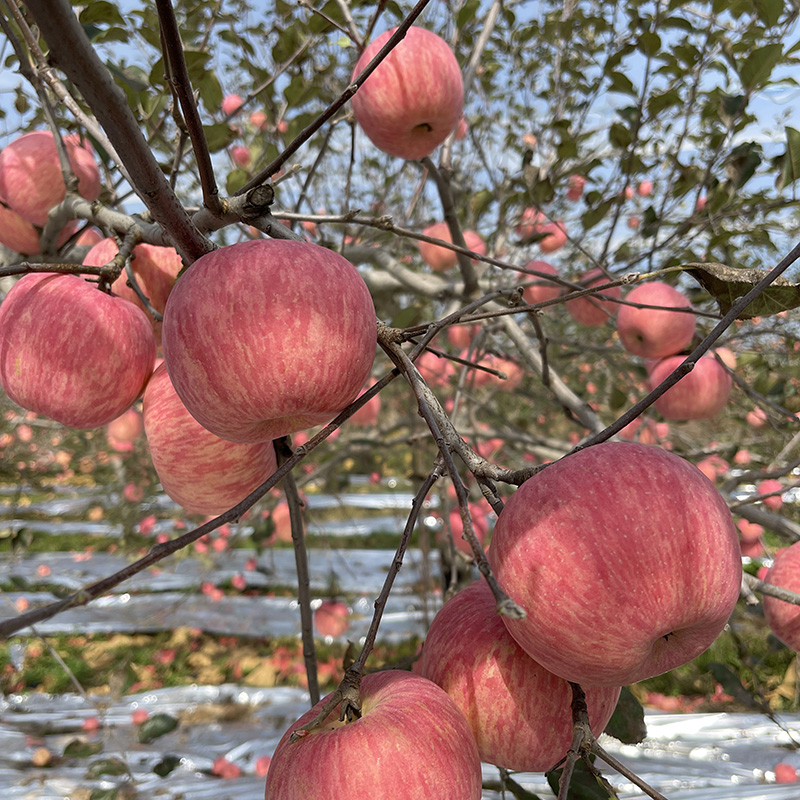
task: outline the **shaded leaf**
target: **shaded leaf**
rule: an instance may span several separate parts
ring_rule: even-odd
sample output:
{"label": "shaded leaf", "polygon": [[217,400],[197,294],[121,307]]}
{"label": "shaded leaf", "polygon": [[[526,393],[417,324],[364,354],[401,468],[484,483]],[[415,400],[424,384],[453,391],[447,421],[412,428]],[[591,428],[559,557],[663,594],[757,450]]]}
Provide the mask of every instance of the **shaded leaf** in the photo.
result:
{"label": "shaded leaf", "polygon": [[[694,263],[683,266],[716,300],[722,314],[727,313],[737,299],[748,293],[768,272],[755,269],[738,269],[717,263]],[[738,319],[749,319],[753,317],[773,315],[783,311],[800,307],[800,285],[791,282],[785,278],[779,277],[757,298],[738,314]]]}
{"label": "shaded leaf", "polygon": [[728,666],[724,664],[716,662],[712,662],[708,666],[709,671],[717,682],[722,686],[724,692],[732,696],[737,702],[755,709],[761,709],[761,705],[758,701],[743,685],[740,680]]}
{"label": "shaded leaf", "polygon": [[510,776],[506,776],[504,780],[504,788],[517,800],[541,800],[539,796],[531,792],[515,781]]}
{"label": "shaded leaf", "polygon": [[776,187],[780,192],[785,186],[790,185],[800,177],[800,131],[787,126],[786,131],[787,143],[785,153],[777,157],[775,162],[781,172],[776,180]]}
{"label": "shaded leaf", "polygon": [[140,743],[147,744],[164,735],[174,730],[178,727],[178,720],[170,715],[164,713],[160,713],[152,716],[145,721],[140,727],[138,733],[138,740]]}
{"label": "shaded leaf", "polygon": [[751,91],[766,83],[782,55],[782,45],[778,43],[772,43],[752,51],[741,65],[739,71],[742,84],[747,90]]}
{"label": "shaded leaf", "polygon": [[179,766],[181,761],[180,757],[173,755],[166,755],[153,768],[153,772],[160,777],[164,777],[171,773],[175,768]]}
{"label": "shaded leaf", "polygon": [[203,127],[208,147],[210,152],[217,152],[223,149],[235,139],[236,135],[234,130],[225,123],[217,123],[210,125],[204,125]]}
{"label": "shaded leaf", "polygon": [[637,744],[643,741],[647,732],[644,716],[644,709],[628,687],[623,687],[616,707],[604,731],[625,744]]}
{"label": "shaded leaf", "polygon": [[[593,775],[581,759],[575,765],[572,775],[566,800],[613,800],[614,795],[606,788],[604,780]],[[554,794],[558,794],[558,788],[562,770],[558,769],[546,774],[547,781]]]}
{"label": "shaded leaf", "polygon": [[609,130],[609,141],[613,147],[625,148],[630,144],[632,139],[630,130],[624,125],[617,122],[612,124]]}
{"label": "shaded leaf", "polygon": [[777,24],[783,10],[783,0],[754,0],[754,4],[759,20],[764,23],[767,27],[771,27]]}
{"label": "shaded leaf", "polygon": [[93,788],[89,796],[89,800],[116,800],[119,795],[119,786],[106,789],[100,788]]}
{"label": "shaded leaf", "polygon": [[91,742],[80,739],[73,739],[64,747],[63,756],[66,758],[87,758],[100,752],[103,750],[103,742]]}

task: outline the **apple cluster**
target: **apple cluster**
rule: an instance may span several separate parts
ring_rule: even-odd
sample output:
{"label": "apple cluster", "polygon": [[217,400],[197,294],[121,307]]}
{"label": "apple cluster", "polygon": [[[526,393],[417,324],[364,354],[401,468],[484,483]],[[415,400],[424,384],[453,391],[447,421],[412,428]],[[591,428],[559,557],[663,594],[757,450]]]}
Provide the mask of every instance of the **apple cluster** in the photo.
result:
{"label": "apple cluster", "polygon": [[[64,199],[66,190],[53,134],[49,131],[35,131],[23,135],[13,141],[0,152],[0,243],[18,253],[33,255],[40,253],[39,232],[47,221],[49,211]],[[72,135],[64,138],[69,164],[78,180],[78,192],[86,199],[95,201],[100,195],[100,174],[90,146]],[[56,242],[60,246],[78,229],[75,219],[65,227]]]}
{"label": "apple cluster", "polygon": [[[292,742],[291,733],[314,718],[321,704],[297,721],[283,737],[273,757],[266,788],[267,800],[289,800],[309,796],[339,797],[327,788],[332,776],[352,771],[358,795],[377,797],[471,797],[474,744],[480,760],[514,771],[548,771],[566,754],[573,736],[570,681],[584,686],[590,723],[596,733],[603,731],[617,703],[621,686],[655,676],[691,660],[708,648],[725,626],[739,596],[742,564],[732,513],[711,482],[693,465],[663,449],[634,443],[605,443],[571,454],[528,480],[511,496],[499,518],[489,549],[489,560],[500,585],[528,613],[523,620],[498,616],[494,595],[482,580],[448,599],[433,621],[415,669],[423,678],[389,672],[365,677],[362,686],[363,716],[347,725],[333,712],[323,724]],[[393,771],[398,761],[414,766],[414,779],[398,787]],[[413,743],[402,721],[409,710],[425,707],[415,718]],[[448,774],[451,788],[431,793],[435,775]],[[377,701],[375,682],[394,687]],[[390,706],[395,716],[390,726],[382,721]],[[363,751],[365,737],[371,736],[370,758]],[[387,752],[402,753],[402,758],[379,760]],[[434,726],[427,713],[435,709],[439,719]],[[474,742],[464,743],[464,722]],[[441,744],[424,752],[432,736]],[[446,702],[430,686],[440,686]],[[612,627],[596,623],[616,619]]]}

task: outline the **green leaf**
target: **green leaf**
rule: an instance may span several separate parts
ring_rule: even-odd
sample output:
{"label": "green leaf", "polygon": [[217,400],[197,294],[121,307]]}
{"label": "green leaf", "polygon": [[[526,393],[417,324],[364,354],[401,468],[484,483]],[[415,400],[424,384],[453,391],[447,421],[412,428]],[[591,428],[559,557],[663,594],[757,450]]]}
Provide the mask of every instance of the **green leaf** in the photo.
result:
{"label": "green leaf", "polygon": [[180,757],[173,755],[166,755],[153,768],[153,772],[160,777],[165,777],[171,773],[174,769],[180,765],[181,761]]}
{"label": "green leaf", "polygon": [[780,170],[779,176],[776,180],[776,188],[780,191],[786,186],[795,182],[800,176],[800,131],[787,126],[786,131],[787,143],[785,153],[778,157],[775,162]]}
{"label": "green leaf", "polygon": [[94,1],[85,5],[79,16],[79,20],[82,25],[106,24],[111,25],[125,25],[125,21],[115,4],[111,3],[106,0],[92,0]]}
{"label": "green leaf", "polygon": [[751,91],[767,83],[774,67],[778,64],[782,54],[782,45],[778,43],[772,43],[752,51],[741,65],[739,69],[740,78],[745,89]]}
{"label": "green leaf", "polygon": [[615,200],[606,200],[595,207],[589,209],[582,215],[581,220],[584,230],[589,230],[600,222],[607,214]]}
{"label": "green leaf", "polygon": [[87,758],[100,752],[103,750],[103,743],[99,741],[95,742],[91,742],[80,739],[72,739],[65,747],[63,753],[64,758]]}
{"label": "green leaf", "polygon": [[657,33],[650,31],[645,31],[640,35],[639,40],[640,48],[644,54],[651,57],[659,53],[661,49],[661,38]]}
{"label": "green leaf", "polygon": [[539,796],[531,792],[515,781],[510,776],[506,775],[503,782],[505,790],[511,794],[517,800],[542,800]]}
{"label": "green leaf", "polygon": [[224,123],[217,123],[209,125],[204,125],[203,127],[208,147],[211,153],[225,149],[236,137],[236,132],[228,125]]}
{"label": "green leaf", "polygon": [[89,800],[116,800],[119,796],[119,791],[120,787],[113,787],[108,789],[98,788],[93,788],[89,796]]}
{"label": "green leaf", "polygon": [[754,0],[754,5],[759,19],[765,26],[770,27],[775,26],[778,22],[783,11],[783,0]]}
{"label": "green leaf", "polygon": [[632,82],[625,74],[616,71],[609,74],[608,76],[610,80],[609,90],[615,92],[628,94],[636,96],[637,92]]}
{"label": "green leaf", "polygon": [[[755,269],[739,269],[716,263],[690,263],[682,268],[688,272],[715,298],[722,314],[727,313],[737,299],[747,294],[768,272]],[[757,298],[738,314],[738,319],[747,319],[758,316],[768,316],[800,307],[800,285],[791,282],[783,277],[779,277]]]}
{"label": "green leaf", "polygon": [[647,732],[644,717],[644,709],[628,687],[623,687],[616,707],[604,731],[625,744],[637,744],[643,741]]}
{"label": "green leaf", "polygon": [[610,126],[609,133],[609,141],[612,146],[619,148],[625,148],[630,145],[632,138],[629,128],[621,123],[615,122]]}
{"label": "green leaf", "polygon": [[117,776],[129,774],[129,770],[124,761],[116,757],[102,759],[92,762],[86,772],[86,777],[90,779],[99,777],[105,775]]}
{"label": "green leaf", "polygon": [[[579,760],[575,765],[571,778],[569,789],[567,795],[567,800],[614,800],[614,795],[606,787],[604,779],[593,775],[583,761]],[[559,786],[562,770],[558,769],[546,774],[547,781],[554,794],[558,794]]]}
{"label": "green leaf", "polygon": [[170,715],[163,713],[158,713],[150,717],[139,727],[138,736],[139,743],[147,744],[164,735],[169,733],[177,728],[179,724],[178,720]]}
{"label": "green leaf", "polygon": [[229,173],[226,180],[226,191],[229,196],[234,194],[246,184],[248,179],[248,175],[247,171],[241,168],[235,168]]}

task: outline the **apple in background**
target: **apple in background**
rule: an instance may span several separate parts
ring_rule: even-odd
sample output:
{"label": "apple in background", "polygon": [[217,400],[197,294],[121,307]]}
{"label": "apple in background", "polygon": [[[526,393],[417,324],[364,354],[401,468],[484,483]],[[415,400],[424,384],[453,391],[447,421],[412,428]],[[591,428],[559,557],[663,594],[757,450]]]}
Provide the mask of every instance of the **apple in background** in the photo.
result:
{"label": "apple in background", "polygon": [[[154,308],[163,315],[168,297],[182,267],[182,261],[176,250],[171,247],[154,246],[149,244],[140,244],[133,247],[131,267],[140,287]],[[132,288],[128,285],[126,273],[124,269],[112,286],[112,291],[120,297],[133,303],[145,312],[152,325],[155,332],[157,344],[161,344],[162,323],[153,319]],[[82,261],[84,265],[102,266],[108,263],[118,254],[119,250],[113,238],[105,238],[91,248]]]}
{"label": "apple in background", "polygon": [[736,523],[740,534],[741,541],[748,544],[756,542],[761,538],[764,532],[764,528],[760,525],[756,523],[753,523],[745,519],[741,519]]}
{"label": "apple in background", "polygon": [[[565,287],[557,283],[525,273],[517,273],[517,280],[521,282],[535,281],[532,285],[524,287],[523,298],[526,303],[533,305],[555,299],[562,295],[565,291]],[[533,260],[524,265],[526,269],[555,276],[559,275],[558,270],[548,262],[540,260]]]}
{"label": "apple in background", "polygon": [[106,434],[109,445],[112,449],[118,452],[129,452],[133,450],[134,445],[141,437],[144,431],[142,415],[136,408],[131,407],[118,417],[110,422],[107,427]]}
{"label": "apple in background", "polygon": [[786,762],[779,762],[773,769],[775,776],[775,782],[778,784],[798,783],[798,773],[794,766]]}
{"label": "apple in background", "polygon": [[222,102],[221,107],[222,112],[226,116],[232,115],[240,109],[243,104],[243,99],[237,94],[230,94],[225,96]]}
{"label": "apple in background", "polygon": [[263,111],[256,111],[251,113],[249,119],[251,125],[259,131],[264,131],[267,126],[268,118],[265,112]]}
{"label": "apple in background", "polygon": [[710,480],[715,483],[718,478],[727,474],[730,469],[730,464],[717,454],[713,454],[703,459],[696,464],[697,468]]}
{"label": "apple in background", "polygon": [[285,500],[281,500],[271,512],[264,512],[271,519],[273,526],[272,534],[270,538],[269,543],[279,542],[288,543],[292,542],[290,514],[288,504]]}
{"label": "apple in background", "polygon": [[460,350],[467,349],[470,345],[480,329],[479,325],[458,324],[447,327],[447,336],[448,340],[452,345]]}
{"label": "apple in background", "polygon": [[[475,369],[471,370],[469,379],[474,387],[491,387],[506,391],[512,391],[518,387],[524,376],[524,369],[516,362],[490,354],[486,354],[477,362],[482,366],[504,373],[507,378],[502,378],[486,371]],[[463,352],[462,357],[466,358],[468,354]]]}
{"label": "apple in background", "polygon": [[[768,596],[763,596],[762,601],[765,618],[773,634],[791,649],[800,651],[800,606],[796,605]],[[800,541],[776,554],[771,568],[763,579],[767,583],[800,594]]]}
{"label": "apple in background", "polygon": [[649,180],[645,180],[640,182],[637,188],[638,195],[642,197],[646,197],[652,194],[653,190],[653,183]]}
{"label": "apple in background", "polygon": [[727,347],[722,346],[716,348],[714,352],[721,362],[731,370],[735,369],[737,365],[737,357],[735,353]]}
{"label": "apple in background", "polygon": [[[435,272],[443,272],[456,266],[458,259],[457,255],[454,251],[423,241],[418,241],[417,245],[422,258]],[[478,233],[466,229],[463,233],[466,247],[478,254],[483,256],[486,252],[486,245]],[[441,222],[428,227],[423,231],[424,235],[452,243],[450,232],[446,222]]]}
{"label": "apple in background", "polygon": [[26,275],[15,284],[0,306],[0,382],[10,398],[24,408],[44,415],[72,428],[89,429],[107,424],[122,414],[140,395],[153,370],[156,354],[156,345],[151,325],[141,310],[115,296],[106,294],[77,276],[40,273]]}
{"label": "apple in background", "polygon": [[341,636],[349,627],[349,610],[346,604],[340,601],[326,600],[314,611],[314,625],[319,635],[326,637],[330,636],[334,638]]}
{"label": "apple in background", "polygon": [[235,163],[239,166],[246,169],[252,164],[252,155],[249,147],[242,145],[238,145],[231,148],[231,156]]}
{"label": "apple in background", "polygon": [[[463,102],[463,83],[460,67],[452,50],[444,39],[423,28],[411,26],[404,37],[366,80],[350,101],[356,120],[374,145],[387,154],[409,160],[417,160],[431,154],[455,128],[462,114]],[[362,53],[353,72],[354,80],[387,42],[396,29],[391,29],[373,40]]]}
{"label": "apple in background", "polygon": [[[609,288],[600,293],[569,300],[565,303],[567,310],[574,320],[583,326],[597,327],[604,324],[617,314],[619,307],[618,303],[604,301],[598,298],[621,299],[622,295],[622,288],[618,286]],[[579,281],[586,289],[609,282],[609,278],[599,269],[592,269],[583,275]]]}
{"label": "apple in background", "polygon": [[[760,482],[757,486],[757,492],[761,495],[783,490],[783,485],[778,479],[767,479]],[[768,509],[777,511],[783,506],[783,500],[781,495],[774,495],[765,498],[761,501]]]}
{"label": "apple in background", "polygon": [[163,353],[174,387],[191,414],[208,430],[231,441],[246,442],[268,441],[320,424],[326,424],[355,398],[369,375],[375,356],[377,323],[372,298],[357,269],[339,254],[308,242],[266,239],[243,242],[219,249],[199,258],[175,285],[166,304],[163,327]]}
{"label": "apple in background", "polygon": [[529,655],[555,674],[583,685],[621,686],[654,676],[685,663],[706,650],[723,629],[738,599],[741,580],[741,558],[737,532],[728,506],[709,480],[689,462],[660,448],[633,443],[614,442],[595,445],[561,459],[525,482],[509,499],[495,527],[488,557],[501,587],[529,613],[524,620],[502,619],[510,633]]}
{"label": "apple in background", "polygon": [[527,239],[535,233],[540,231],[543,225],[548,222],[547,217],[540,211],[532,207],[526,207],[523,211],[514,230],[516,235],[521,239]]}
{"label": "apple in background", "polygon": [[[381,398],[379,393],[369,401],[361,408],[350,417],[349,422],[355,425],[363,427],[374,427],[378,423],[381,407]],[[359,397],[371,387],[368,385],[359,393]]]}
{"label": "apple in background", "polygon": [[539,249],[544,253],[552,253],[563,247],[566,243],[568,238],[566,228],[563,221],[546,223],[540,227],[539,232],[546,234],[538,243]]}
{"label": "apple in background", "polygon": [[[449,513],[448,518],[450,529],[456,549],[468,556],[473,557],[473,551],[469,544],[463,537],[463,525],[459,508],[455,507]],[[489,531],[489,524],[488,517],[480,506],[473,503],[468,503],[474,532],[479,543],[483,546],[487,539]],[[449,546],[445,530],[443,529],[436,535],[442,546]]]}
{"label": "apple in background", "polygon": [[[454,701],[470,724],[482,761],[513,771],[542,772],[552,767],[565,755],[571,744],[573,733],[571,709],[572,693],[568,682],[548,671],[529,656],[511,637],[496,610],[496,602],[487,584],[482,580],[463,590],[447,601],[433,620],[422,650],[421,674],[441,686]],[[617,687],[585,687],[591,728],[597,736],[603,731],[616,705],[621,690]]]}
{"label": "apple in background", "polygon": [[172,386],[166,367],[163,363],[154,373],[144,393],[144,426],[154,467],[165,492],[189,513],[216,515],[234,506],[267,479],[276,470],[276,458],[272,442],[252,444],[237,444],[221,439],[205,429],[188,413]]}
{"label": "apple in background", "polygon": [[[646,308],[638,308],[628,305],[621,305],[617,317],[617,330],[623,347],[631,354],[645,358],[658,358],[676,354],[688,346],[694,335],[696,324],[694,315],[686,312]],[[633,303],[667,308],[691,308],[691,303],[685,295],[670,285],[659,280],[638,285],[627,295],[626,300]]]}
{"label": "apple in background", "polygon": [[336,707],[322,725],[296,741],[290,742],[291,732],[314,718],[328,698],[321,701],[292,725],[277,745],[267,777],[265,797],[269,800],[350,800],[355,797],[379,800],[480,800],[482,793],[482,776],[477,747],[468,723],[450,697],[435,683],[413,673],[396,670],[387,670],[363,676],[361,685],[362,717],[350,723],[339,722],[340,708]]}
{"label": "apple in background", "polygon": [[[49,131],[36,131],[21,135],[0,152],[0,200],[28,223],[41,227],[45,225],[49,211],[65,198],[66,191],[53,134]],[[66,146],[69,161],[78,180],[79,194],[92,202],[100,196],[100,179],[99,170],[91,152],[79,144],[76,139],[67,137]]]}
{"label": "apple in background", "polygon": [[752,411],[748,412],[745,418],[747,423],[754,429],[760,429],[764,427],[767,421],[767,416],[763,409],[759,407],[755,407]]}
{"label": "apple in background", "polygon": [[568,186],[566,194],[567,199],[573,202],[578,201],[582,196],[586,182],[585,177],[578,175],[571,175],[568,180]]}
{"label": "apple in background", "polygon": [[0,205],[0,243],[16,253],[30,255],[38,254],[40,251],[39,234],[32,224],[28,222],[10,208]]}
{"label": "apple in background", "polygon": [[420,374],[427,383],[432,386],[445,387],[450,385],[450,378],[455,375],[455,367],[452,361],[447,358],[439,356],[429,351],[425,351],[415,360],[415,365]]}
{"label": "apple in background", "polygon": [[[655,402],[654,407],[666,420],[684,420],[709,419],[715,416],[726,406],[732,386],[731,376],[715,358],[707,355],[699,359],[692,372],[686,375]],[[651,390],[667,379],[672,372],[685,360],[683,356],[670,356],[655,363],[649,370],[649,384]]]}

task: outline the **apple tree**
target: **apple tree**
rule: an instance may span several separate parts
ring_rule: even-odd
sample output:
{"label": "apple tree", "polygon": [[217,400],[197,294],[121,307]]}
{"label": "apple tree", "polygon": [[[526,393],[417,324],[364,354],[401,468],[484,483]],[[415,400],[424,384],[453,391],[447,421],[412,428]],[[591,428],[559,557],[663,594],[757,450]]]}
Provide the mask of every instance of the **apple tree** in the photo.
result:
{"label": "apple tree", "polygon": [[[763,562],[800,537],[796,508],[800,398],[798,286],[793,279],[800,151],[800,120],[796,120],[797,8],[785,2],[521,2],[421,0],[417,5],[337,0],[262,5],[244,0],[69,3],[65,0],[1,0],[4,67],[0,167],[0,268],[6,298],[0,311],[0,367],[12,427],[46,418],[83,431],[126,418],[135,429],[143,391],[144,422],[160,484],[187,512],[217,515],[183,535],[161,541],[126,569],[53,604],[0,623],[5,635],[100,595],[246,513],[279,485],[297,557],[306,663],[312,700],[318,700],[299,485],[336,486],[346,472],[412,477],[416,494],[366,640],[335,696],[347,719],[361,714],[360,686],[389,592],[411,537],[440,550],[441,584],[449,595],[481,573],[503,618],[519,621],[527,609],[492,573],[499,557],[483,554],[494,519],[503,520],[505,501],[553,461],[619,440],[655,446],[700,468],[726,516],[723,550],[671,568],[693,571],[698,582],[732,553],[746,564],[739,603],[723,636],[741,652],[765,593],[787,615],[799,599],[790,568],[778,588],[755,574]],[[788,706],[762,662],[767,632],[761,623],[760,648],[730,664],[706,662],[706,686],[742,691],[771,713]],[[564,797],[579,753],[604,753],[590,733],[584,695],[576,682],[572,703],[575,735],[558,796]],[[648,504],[634,460],[613,472],[633,476],[595,515],[612,514],[627,493]],[[677,518],[698,510],[670,476],[658,501]],[[55,456],[18,462],[17,480],[67,469]],[[440,498],[438,530],[418,525],[422,503],[434,493]],[[564,485],[549,494],[582,497],[581,487]],[[126,342],[103,350],[112,327]],[[149,378],[157,350],[167,361]]]}

